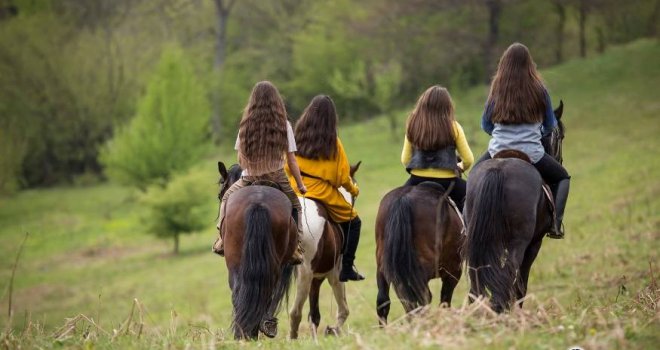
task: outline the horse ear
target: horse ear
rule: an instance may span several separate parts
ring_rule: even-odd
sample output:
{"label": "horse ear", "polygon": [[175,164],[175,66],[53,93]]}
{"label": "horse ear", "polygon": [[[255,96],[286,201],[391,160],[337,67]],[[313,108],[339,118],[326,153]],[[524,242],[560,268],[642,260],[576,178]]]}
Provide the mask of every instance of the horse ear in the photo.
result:
{"label": "horse ear", "polygon": [[563,109],[564,107],[563,100],[560,100],[560,104],[559,105],[554,111],[555,116],[558,121],[560,120],[563,114]]}
{"label": "horse ear", "polygon": [[355,164],[350,166],[350,172],[349,172],[351,177],[353,177],[355,173],[356,173],[359,168],[361,164],[361,161],[359,161]]}
{"label": "horse ear", "polygon": [[218,170],[220,174],[223,179],[226,179],[228,174],[227,171],[227,170],[223,162],[219,161],[218,162]]}

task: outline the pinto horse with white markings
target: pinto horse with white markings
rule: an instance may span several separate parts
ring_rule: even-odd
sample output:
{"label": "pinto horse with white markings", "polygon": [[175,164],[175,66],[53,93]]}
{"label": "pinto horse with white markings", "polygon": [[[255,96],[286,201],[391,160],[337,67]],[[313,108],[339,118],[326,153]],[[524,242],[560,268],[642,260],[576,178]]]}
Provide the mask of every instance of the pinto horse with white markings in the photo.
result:
{"label": "pinto horse with white markings", "polygon": [[[337,322],[335,326],[327,326],[326,335],[338,335],[349,314],[348,305],[346,299],[344,283],[339,281],[339,275],[341,268],[341,260],[342,248],[345,240],[340,225],[332,221],[327,211],[321,202],[307,198],[299,197],[303,210],[301,221],[302,232],[301,243],[305,251],[303,264],[297,266],[297,289],[295,301],[290,311],[290,339],[297,339],[299,326],[302,318],[302,311],[305,301],[309,296],[310,306],[309,320],[312,324],[312,331],[315,335],[320,322],[319,300],[320,286],[326,278],[331,287],[338,306],[337,317]],[[340,191],[348,203],[352,203],[352,199],[349,193],[340,187]],[[362,162],[351,166],[350,175],[352,179]]]}

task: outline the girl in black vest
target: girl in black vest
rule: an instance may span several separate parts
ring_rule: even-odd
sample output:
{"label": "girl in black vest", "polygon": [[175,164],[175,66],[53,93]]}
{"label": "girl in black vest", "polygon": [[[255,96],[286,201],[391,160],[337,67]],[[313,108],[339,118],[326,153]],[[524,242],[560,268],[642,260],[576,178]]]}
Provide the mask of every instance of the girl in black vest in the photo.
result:
{"label": "girl in black vest", "polygon": [[[420,97],[415,107],[407,119],[406,132],[401,159],[407,170],[411,175],[405,185],[416,185],[425,181],[432,181],[448,189],[452,181],[456,184],[449,195],[462,212],[466,189],[466,182],[460,177],[460,173],[466,171],[472,164],[474,160],[473,154],[468,144],[461,126],[455,119],[453,102],[446,88],[436,85],[427,89]],[[460,155],[462,161],[458,162],[456,152]]]}

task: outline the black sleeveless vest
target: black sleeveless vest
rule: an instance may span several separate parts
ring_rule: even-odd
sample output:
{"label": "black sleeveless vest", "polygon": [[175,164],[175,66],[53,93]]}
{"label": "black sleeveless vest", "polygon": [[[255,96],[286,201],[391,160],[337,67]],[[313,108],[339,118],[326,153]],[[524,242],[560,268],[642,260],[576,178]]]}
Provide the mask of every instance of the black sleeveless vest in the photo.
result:
{"label": "black sleeveless vest", "polygon": [[457,165],[456,146],[448,146],[442,149],[433,151],[425,151],[413,148],[412,156],[409,162],[406,166],[406,171],[410,172],[413,169],[424,169],[435,168],[453,170],[459,169]]}

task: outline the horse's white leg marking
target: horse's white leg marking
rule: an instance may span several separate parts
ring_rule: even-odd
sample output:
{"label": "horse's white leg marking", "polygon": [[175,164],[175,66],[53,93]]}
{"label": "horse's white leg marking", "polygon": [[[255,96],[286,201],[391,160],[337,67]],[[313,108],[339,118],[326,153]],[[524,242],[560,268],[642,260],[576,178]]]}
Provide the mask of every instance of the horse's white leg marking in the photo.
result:
{"label": "horse's white leg marking", "polygon": [[290,311],[290,339],[297,339],[299,326],[302,318],[302,310],[309,294],[313,274],[308,264],[302,264],[297,267],[297,287],[295,300]]}

